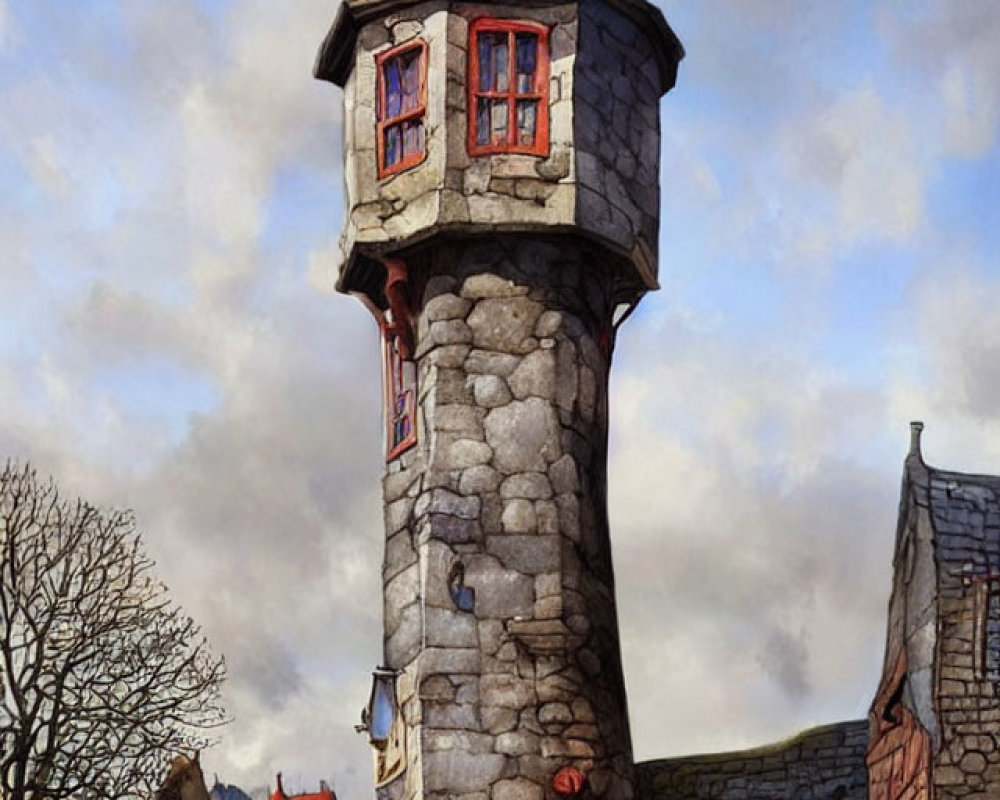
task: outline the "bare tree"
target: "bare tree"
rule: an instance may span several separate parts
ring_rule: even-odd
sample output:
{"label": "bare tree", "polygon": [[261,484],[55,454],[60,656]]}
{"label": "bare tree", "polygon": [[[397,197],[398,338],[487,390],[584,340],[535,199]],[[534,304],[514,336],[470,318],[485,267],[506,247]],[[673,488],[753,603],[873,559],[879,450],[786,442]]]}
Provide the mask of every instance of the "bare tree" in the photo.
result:
{"label": "bare tree", "polygon": [[51,482],[40,484],[32,468],[17,469],[8,463],[0,476],[0,791],[5,800],[58,800],[62,798],[149,798],[171,755],[202,748],[209,729],[226,721],[219,695],[225,672],[224,660],[211,656],[205,639],[193,621],[171,603],[165,588],[153,575],[153,561],[144,553],[131,511],[102,511],[83,501],[65,502]]}

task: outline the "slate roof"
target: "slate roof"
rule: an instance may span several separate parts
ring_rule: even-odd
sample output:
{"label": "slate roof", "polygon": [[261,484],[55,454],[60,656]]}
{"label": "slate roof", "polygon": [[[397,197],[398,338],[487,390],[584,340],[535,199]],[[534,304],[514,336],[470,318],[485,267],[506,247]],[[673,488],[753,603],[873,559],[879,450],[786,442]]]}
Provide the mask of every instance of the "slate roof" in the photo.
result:
{"label": "slate roof", "polygon": [[918,493],[918,504],[927,506],[933,527],[935,551],[939,566],[950,565],[949,573],[953,574],[957,566],[964,571],[963,577],[974,578],[1000,574],[1000,476],[961,473],[929,466],[924,462],[920,448],[920,433],[923,425],[914,422],[910,456],[907,460],[907,476]]}
{"label": "slate roof", "polygon": [[[347,0],[339,4],[336,16],[331,28],[320,48],[314,67],[314,77],[343,86],[353,66],[354,49],[356,38],[361,26],[372,19],[381,17],[400,9],[415,5],[424,0]],[[646,0],[603,0],[637,22],[647,31],[652,40],[659,59],[663,94],[675,85],[678,64],[685,56],[684,47],[659,8]]]}

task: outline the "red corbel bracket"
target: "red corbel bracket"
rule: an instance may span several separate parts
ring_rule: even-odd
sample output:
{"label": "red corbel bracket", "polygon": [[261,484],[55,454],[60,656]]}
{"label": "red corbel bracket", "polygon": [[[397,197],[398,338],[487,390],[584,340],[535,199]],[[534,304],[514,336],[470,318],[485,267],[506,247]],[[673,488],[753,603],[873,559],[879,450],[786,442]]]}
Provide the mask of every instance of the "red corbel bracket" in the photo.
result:
{"label": "red corbel bracket", "polygon": [[413,332],[410,323],[412,312],[408,298],[408,274],[405,262],[398,258],[384,257],[382,260],[387,272],[384,291],[391,311],[392,321],[386,328],[388,336],[396,338],[398,351],[404,360],[411,360],[414,352]]}

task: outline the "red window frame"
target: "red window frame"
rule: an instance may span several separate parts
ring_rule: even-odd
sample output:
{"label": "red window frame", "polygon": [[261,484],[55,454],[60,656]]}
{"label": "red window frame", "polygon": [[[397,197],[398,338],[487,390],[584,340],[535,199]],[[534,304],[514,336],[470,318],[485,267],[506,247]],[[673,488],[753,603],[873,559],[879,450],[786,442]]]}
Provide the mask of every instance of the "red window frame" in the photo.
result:
{"label": "red window frame", "polygon": [[[384,325],[381,325],[383,355],[383,379],[386,449],[386,461],[390,462],[415,445],[417,441],[417,379],[415,362],[405,359],[400,351],[398,340]],[[397,424],[402,429],[397,436]]]}
{"label": "red window frame", "polygon": [[[427,108],[427,43],[419,39],[406,42],[381,53],[376,58],[377,80],[377,152],[378,178],[385,178],[421,163],[426,158],[426,125],[424,129],[424,142],[420,151],[387,167],[385,163],[385,129],[417,118],[423,123]],[[386,111],[387,96],[385,82],[385,63],[412,50],[419,50],[419,104],[415,107],[388,118]]]}
{"label": "red window frame", "polygon": [[[473,156],[501,153],[520,153],[542,156],[549,155],[549,27],[540,23],[484,17],[474,20],[470,25],[468,45],[468,60],[469,70],[467,92],[468,124],[468,153]],[[480,91],[479,86],[480,72],[478,38],[480,33],[508,33],[508,92]],[[477,101],[480,97],[506,99],[508,104],[507,141],[500,143],[477,144]],[[516,79],[516,54],[515,39],[517,33],[532,33],[538,36],[538,45],[534,85],[531,92],[517,92]],[[530,146],[517,144],[516,102],[521,99],[538,101],[534,144]]]}

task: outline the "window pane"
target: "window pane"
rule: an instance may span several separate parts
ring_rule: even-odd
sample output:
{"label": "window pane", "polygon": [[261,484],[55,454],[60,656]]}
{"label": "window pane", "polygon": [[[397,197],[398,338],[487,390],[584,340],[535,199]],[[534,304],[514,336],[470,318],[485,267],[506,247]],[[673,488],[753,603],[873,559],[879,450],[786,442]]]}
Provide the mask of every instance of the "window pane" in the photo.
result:
{"label": "window pane", "polygon": [[497,91],[504,92],[508,90],[508,35],[503,32],[484,32],[479,34],[478,39],[479,74],[479,91]]}
{"label": "window pane", "polygon": [[508,103],[505,99],[491,100],[490,116],[491,118],[491,144],[505,144],[508,139]]}
{"label": "window pane", "polygon": [[533,146],[535,142],[537,111],[538,102],[534,100],[517,100],[517,144],[520,146]]}
{"label": "window pane", "polygon": [[385,167],[390,167],[398,163],[402,157],[402,133],[400,125],[394,125],[386,128],[384,132],[385,137],[384,150],[384,162]]}
{"label": "window pane", "polygon": [[477,97],[476,140],[478,145],[501,144],[507,143],[508,120],[508,103],[506,99],[496,99]]}
{"label": "window pane", "polygon": [[489,143],[490,118],[489,114],[490,102],[487,98],[479,97],[477,98],[476,121],[476,141],[478,145],[485,145]]}
{"label": "window pane", "polygon": [[398,58],[393,58],[384,63],[384,68],[386,99],[385,107],[386,113],[385,119],[390,119],[398,115],[402,109],[402,101],[400,63]]}
{"label": "window pane", "polygon": [[420,49],[414,49],[405,53],[400,57],[402,76],[402,105],[404,112],[420,106],[419,87]]}
{"label": "window pane", "polygon": [[415,119],[403,123],[402,128],[402,155],[404,159],[422,153],[424,149],[424,128],[421,119]]}
{"label": "window pane", "polygon": [[516,33],[516,69],[517,79],[516,92],[521,93],[528,93],[534,91],[535,76],[537,65],[537,50],[538,38],[536,34],[528,33]]}

